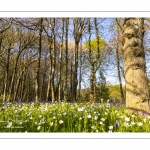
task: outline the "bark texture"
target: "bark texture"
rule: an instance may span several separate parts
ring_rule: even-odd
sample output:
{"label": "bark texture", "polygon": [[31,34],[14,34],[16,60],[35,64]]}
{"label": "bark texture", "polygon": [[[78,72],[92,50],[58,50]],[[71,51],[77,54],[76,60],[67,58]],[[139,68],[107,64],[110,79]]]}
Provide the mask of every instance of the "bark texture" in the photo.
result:
{"label": "bark texture", "polygon": [[124,57],[125,73],[126,89],[126,107],[130,110],[138,110],[143,111],[150,112],[149,103],[149,94],[147,77],[146,72],[146,68],[145,55],[143,46],[144,26],[144,22],[143,18],[127,18],[124,20],[123,33],[124,39],[123,43]]}

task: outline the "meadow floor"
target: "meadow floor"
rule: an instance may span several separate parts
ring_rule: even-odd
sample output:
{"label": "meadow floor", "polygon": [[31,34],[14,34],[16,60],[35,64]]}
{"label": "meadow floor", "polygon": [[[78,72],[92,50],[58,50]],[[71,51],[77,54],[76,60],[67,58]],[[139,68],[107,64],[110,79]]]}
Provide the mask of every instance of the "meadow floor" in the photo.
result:
{"label": "meadow floor", "polygon": [[143,113],[143,117],[139,117],[137,112],[130,114],[127,113],[124,105],[118,103],[116,104],[102,103],[104,104],[96,103],[97,104],[68,103],[62,102],[61,104],[57,103],[53,104],[47,103],[23,103],[19,104],[15,103],[9,103],[5,104],[1,103],[0,116],[0,132],[66,132],[77,132],[81,133],[86,132],[150,132],[150,116],[145,115],[145,117]]}

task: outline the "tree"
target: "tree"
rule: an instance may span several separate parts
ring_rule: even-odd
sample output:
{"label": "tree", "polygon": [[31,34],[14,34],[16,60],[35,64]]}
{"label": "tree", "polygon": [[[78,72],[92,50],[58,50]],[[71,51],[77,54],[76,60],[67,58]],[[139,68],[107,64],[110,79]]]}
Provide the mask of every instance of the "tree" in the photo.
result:
{"label": "tree", "polygon": [[61,100],[61,94],[62,84],[61,83],[62,77],[61,73],[62,75],[62,56],[63,46],[63,42],[64,38],[63,40],[64,36],[64,18],[62,18],[61,23],[62,21],[62,26],[61,33],[62,31],[61,36],[60,47],[59,60],[59,64],[58,79],[58,102],[62,101]]}
{"label": "tree", "polygon": [[73,18],[73,23],[74,29],[73,34],[75,42],[74,58],[73,62],[72,75],[72,101],[77,101],[77,92],[78,78],[77,80],[78,72],[78,59],[79,43],[81,38],[84,32],[86,25],[86,18]]}
{"label": "tree", "polygon": [[123,44],[124,64],[125,71],[126,91],[126,106],[129,111],[137,109],[135,110],[150,112],[149,103],[149,99],[148,82],[146,73],[146,69],[145,56],[143,45],[144,27],[144,19],[142,18],[125,18],[123,28],[123,37],[124,35]]}
{"label": "tree", "polygon": [[64,100],[66,101],[68,98],[68,57],[69,59],[68,54],[68,34],[69,22],[69,18],[65,18],[64,24],[65,28],[65,63],[66,63],[65,67],[66,65],[65,70],[65,80],[64,87],[65,85],[64,90]]}
{"label": "tree", "polygon": [[117,38],[115,43],[116,47],[115,45],[116,53],[116,63],[117,67],[118,77],[120,87],[120,91],[122,102],[126,100],[125,99],[123,89],[122,83],[121,72],[120,60],[119,51],[121,51],[120,48],[121,50],[120,46],[122,45],[120,42],[119,37],[120,39],[119,29],[123,30],[122,29],[122,26],[120,24],[121,20],[120,22],[116,17],[116,24],[117,22],[116,28],[117,32],[116,35],[117,33],[116,37],[117,35],[116,39]]}
{"label": "tree", "polygon": [[40,84],[40,72],[41,58],[42,44],[42,39],[43,25],[43,18],[40,18],[39,21],[39,40],[38,55],[38,62],[36,72],[37,70],[36,81],[36,96],[35,100],[37,103],[40,98],[42,96],[40,95],[41,91]]}
{"label": "tree", "polygon": [[99,72],[98,71],[99,76],[97,78],[95,94],[96,94],[96,102],[100,102],[102,98],[105,102],[108,98],[109,99],[110,96],[109,89],[106,83],[106,79],[104,75],[104,70],[100,69],[98,70]]}
{"label": "tree", "polygon": [[[94,18],[94,27],[96,34],[95,32],[96,36],[96,40],[95,38],[92,42],[91,39],[92,34],[91,31],[91,20],[89,17],[88,22],[88,30],[89,38],[87,43],[86,44],[86,45],[89,50],[89,60],[91,69],[90,80],[90,101],[92,104],[95,100],[95,94],[96,78],[96,71],[99,67],[100,66],[99,64],[97,68],[96,65],[96,63],[99,61],[101,53],[102,53],[103,50],[104,52],[105,46],[105,42],[100,36],[99,38],[99,34],[97,20],[98,19]],[[101,64],[100,61],[99,63]]]}

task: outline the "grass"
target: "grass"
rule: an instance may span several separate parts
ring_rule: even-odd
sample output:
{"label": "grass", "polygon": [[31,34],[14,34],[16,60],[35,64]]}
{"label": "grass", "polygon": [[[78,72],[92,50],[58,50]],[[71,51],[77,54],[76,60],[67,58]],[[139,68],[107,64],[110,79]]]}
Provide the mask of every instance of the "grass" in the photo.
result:
{"label": "grass", "polygon": [[53,104],[45,103],[29,103],[31,104],[25,103],[20,104],[8,103],[7,105],[1,104],[0,119],[0,132],[150,132],[150,116],[146,116],[140,117],[138,116],[137,111],[130,116],[126,111],[125,106],[118,104],[114,105],[105,103],[103,104],[85,104],[79,103],[81,104],[74,103],[72,104],[63,102],[62,104],[57,103]]}

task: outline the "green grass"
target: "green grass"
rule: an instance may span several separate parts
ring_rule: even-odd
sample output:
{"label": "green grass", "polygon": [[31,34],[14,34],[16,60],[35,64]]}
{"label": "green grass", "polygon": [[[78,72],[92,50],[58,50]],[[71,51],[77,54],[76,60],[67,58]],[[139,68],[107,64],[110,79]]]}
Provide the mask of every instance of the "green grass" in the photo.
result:
{"label": "green grass", "polygon": [[32,104],[22,103],[21,105],[8,103],[8,107],[1,107],[0,116],[0,132],[150,132],[150,116],[142,117],[138,117],[137,113],[132,114],[134,115],[129,115],[126,111],[124,106],[116,106],[108,104],[79,104],[75,103],[71,104],[64,102],[60,104],[57,103],[53,104],[44,103],[30,103]]}

